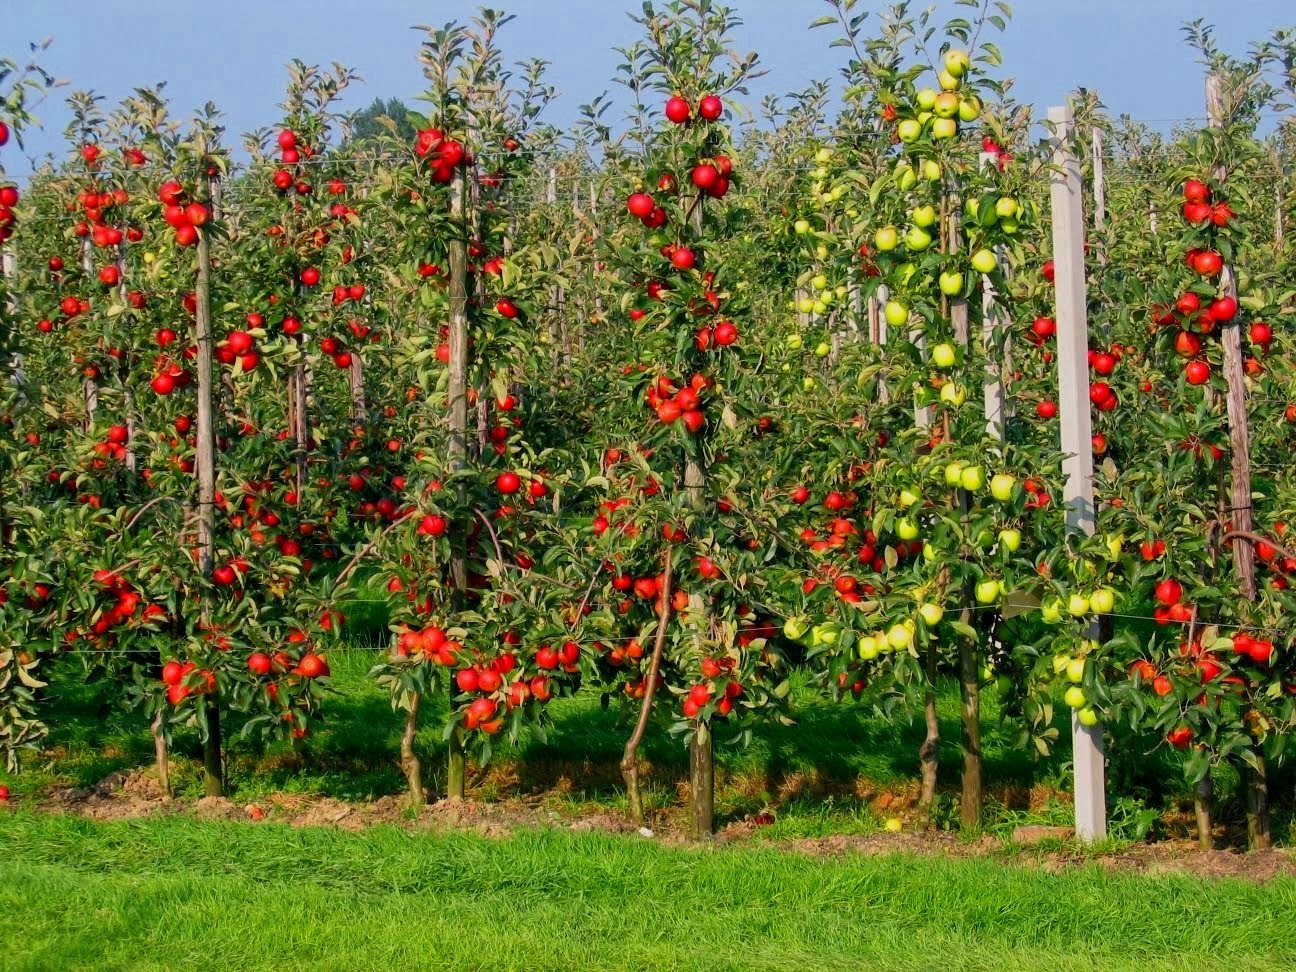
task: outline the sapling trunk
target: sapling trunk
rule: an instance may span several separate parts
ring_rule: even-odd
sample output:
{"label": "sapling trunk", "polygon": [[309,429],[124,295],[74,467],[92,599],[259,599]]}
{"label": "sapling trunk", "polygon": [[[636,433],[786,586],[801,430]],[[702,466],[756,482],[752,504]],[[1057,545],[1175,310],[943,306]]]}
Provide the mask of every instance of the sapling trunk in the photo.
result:
{"label": "sapling trunk", "polygon": [[621,763],[622,774],[626,784],[629,813],[633,821],[642,826],[645,820],[641,790],[637,752],[647,729],[655,696],[656,684],[671,614],[672,578],[672,564],[668,550],[665,556],[664,574],[657,630],[646,676],[645,692],[635,729],[627,741]]}
{"label": "sapling trunk", "polygon": [[207,730],[203,739],[203,786],[205,795],[211,797],[224,796],[224,770],[221,743],[221,723],[219,702],[215,696],[205,696],[202,703],[205,707]]}
{"label": "sapling trunk", "polygon": [[939,658],[937,644],[933,641],[926,647],[925,662],[926,687],[924,705],[926,736],[920,749],[921,785],[920,806],[929,810],[934,802],[938,780],[940,729],[937,708],[937,694],[936,687]]}
{"label": "sapling trunk", "polygon": [[[980,710],[980,658],[976,642],[970,638],[961,638],[959,645],[959,655],[964,764],[962,781],[961,822],[965,828],[980,827],[983,801]],[[965,625],[971,622],[971,611],[966,607],[962,613]]]}
{"label": "sapling trunk", "polygon": [[414,748],[414,744],[418,727],[418,717],[422,696],[418,693],[413,693],[409,707],[405,714],[404,725],[400,746],[400,765],[407,782],[410,807],[417,809],[425,804],[425,793],[422,778],[422,766]]}
{"label": "sapling trunk", "polygon": [[1194,806],[1199,846],[1206,851],[1214,848],[1213,829],[1212,809],[1213,789],[1211,779],[1208,772],[1194,786]]}
{"label": "sapling trunk", "polygon": [[155,763],[157,770],[160,789],[164,797],[169,799],[172,795],[169,772],[169,752],[164,727],[164,721],[165,715],[163,710],[159,710],[152,721],[151,728],[154,743]]}
{"label": "sapling trunk", "polygon": [[1254,765],[1246,764],[1243,773],[1243,777],[1246,787],[1246,812],[1249,849],[1254,850],[1268,849],[1272,844],[1268,795],[1267,763],[1262,750],[1257,746],[1253,751]]}

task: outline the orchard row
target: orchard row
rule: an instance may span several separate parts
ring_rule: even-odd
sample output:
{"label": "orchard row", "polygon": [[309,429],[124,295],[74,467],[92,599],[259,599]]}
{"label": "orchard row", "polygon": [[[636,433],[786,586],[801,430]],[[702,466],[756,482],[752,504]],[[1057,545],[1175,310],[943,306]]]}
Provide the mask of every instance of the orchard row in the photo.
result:
{"label": "orchard row", "polygon": [[[347,137],[337,104],[354,75],[292,64],[282,124],[253,140],[251,165],[234,169],[218,115],[174,123],[157,92],[142,91],[107,114],[89,93],[73,94],[70,153],[20,187],[0,178],[0,232],[5,244],[0,532],[0,744],[13,766],[42,743],[48,674],[61,666],[121,685],[121,701],[150,715],[164,783],[173,728],[198,726],[209,793],[225,787],[221,742],[231,731],[297,740],[328,715],[329,654],[346,646],[348,603],[384,601],[391,639],[372,670],[405,722],[401,762],[416,803],[425,793],[414,742],[425,697],[448,694],[448,795],[463,795],[466,762],[544,726],[550,700],[584,690],[616,696],[639,714],[622,762],[632,813],[642,816],[636,747],[655,725],[690,747],[694,827],[710,832],[714,742],[742,744],[761,720],[785,719],[790,672],[803,668],[831,702],[872,706],[879,719],[927,714],[928,736],[915,758],[925,807],[937,796],[937,686],[952,677],[963,697],[962,821],[981,821],[980,695],[991,690],[1031,751],[1048,752],[1068,711],[1081,731],[1179,751],[1209,840],[1211,767],[1232,762],[1246,774],[1253,842],[1268,841],[1265,781],[1296,720],[1291,611],[1293,477],[1283,460],[1294,439],[1288,173],[1272,171],[1292,128],[1262,138],[1258,118],[1281,105],[1270,51],[1240,63],[1196,38],[1212,69],[1212,126],[1159,138],[1075,98],[1073,131],[1034,141],[1030,117],[1005,95],[996,47],[976,42],[1003,14],[945,24],[938,50],[920,51],[921,17],[900,3],[871,40],[848,0],[832,0],[842,43],[856,50],[839,116],[824,119],[825,91],[803,93],[761,127],[735,122],[757,57],[731,51],[732,13],[705,4],[646,8],[621,77],[650,113],[619,134],[593,101],[573,134],[546,127],[543,64],[503,67],[498,12],[427,34],[420,50],[434,115],[409,114],[413,133]],[[1050,185],[1054,151],[1085,160],[1089,379],[1067,399],[1058,369],[1071,320],[1057,298]],[[1095,532],[1075,529],[1085,502],[1063,448],[1063,423],[1083,421],[1092,455]],[[32,122],[25,109],[44,78],[11,66],[0,145]]]}

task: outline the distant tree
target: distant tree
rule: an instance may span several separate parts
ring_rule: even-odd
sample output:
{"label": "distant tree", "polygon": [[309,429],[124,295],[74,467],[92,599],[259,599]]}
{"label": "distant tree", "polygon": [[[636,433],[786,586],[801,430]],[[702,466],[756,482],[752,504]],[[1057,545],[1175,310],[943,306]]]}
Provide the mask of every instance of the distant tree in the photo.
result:
{"label": "distant tree", "polygon": [[351,118],[350,138],[354,140],[365,140],[393,132],[392,125],[394,123],[394,134],[407,141],[412,141],[415,136],[415,128],[408,120],[408,108],[399,98],[390,98],[385,102],[380,98],[375,98],[371,105],[355,113]]}

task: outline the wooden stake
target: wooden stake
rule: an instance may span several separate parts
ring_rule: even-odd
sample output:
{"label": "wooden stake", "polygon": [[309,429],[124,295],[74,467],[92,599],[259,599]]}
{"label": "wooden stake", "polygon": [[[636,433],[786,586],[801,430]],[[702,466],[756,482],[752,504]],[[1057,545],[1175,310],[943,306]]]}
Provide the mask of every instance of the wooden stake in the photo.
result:
{"label": "wooden stake", "polygon": [[[1229,494],[1233,539],[1233,564],[1240,592],[1248,602],[1257,600],[1254,545],[1243,534],[1251,533],[1253,520],[1249,426],[1246,380],[1242,347],[1241,318],[1222,325],[1220,336],[1224,361],[1224,375],[1227,387],[1226,405],[1230,438],[1231,481]],[[1271,847],[1271,833],[1268,803],[1267,769],[1262,748],[1253,746],[1252,761],[1244,767],[1249,847],[1254,850]],[[1223,81],[1218,73],[1210,72],[1206,82],[1206,98],[1209,123],[1212,129],[1221,130],[1227,125]],[[1219,285],[1221,295],[1236,299],[1238,291],[1235,267],[1225,264]],[[1213,167],[1213,178],[1217,185],[1225,184],[1230,172],[1221,162]]]}
{"label": "wooden stake", "polygon": [[[1069,533],[1092,535],[1097,527],[1093,487],[1092,431],[1089,397],[1087,298],[1084,252],[1084,222],[1081,169],[1071,144],[1074,128],[1073,112],[1069,107],[1052,107],[1047,118],[1054,128],[1053,171],[1050,175],[1059,379],[1059,409],[1062,427],[1061,446],[1064,456],[1066,526]],[[1089,843],[1106,836],[1105,777],[1102,728],[1082,726],[1073,710],[1072,723],[1076,829],[1078,838]],[[1097,635],[1097,625],[1092,620],[1085,629],[1085,638]]]}
{"label": "wooden stake", "polygon": [[[469,359],[467,235],[470,222],[466,213],[467,187],[463,171],[458,169],[451,186],[451,217],[457,231],[449,246],[449,339],[448,386],[449,436],[448,449],[450,470],[452,474],[464,469],[468,456],[468,411],[467,396]],[[463,798],[465,784],[465,755],[461,739],[457,730],[449,742],[447,794],[450,798]],[[451,575],[457,601],[467,589],[467,537],[460,532],[454,539],[451,560]],[[465,498],[462,483],[459,487],[461,504]]]}
{"label": "wooden stake", "polygon": [[[199,570],[204,580],[210,581],[215,561],[215,509],[216,457],[214,425],[213,343],[210,295],[210,248],[206,230],[200,227],[197,248],[197,268],[195,288],[195,323],[197,403],[196,410],[196,455],[195,464],[198,480],[198,530]],[[224,787],[219,697],[213,694],[204,697],[206,729],[203,740],[203,782],[205,795],[223,796]],[[205,604],[201,613],[206,621],[207,612]]]}
{"label": "wooden stake", "polygon": [[[710,838],[714,831],[714,759],[712,735],[704,724],[698,724],[690,742],[690,772],[692,807],[692,823],[695,838]],[[684,473],[684,484],[687,502],[694,511],[705,511],[706,472],[700,450],[697,455],[686,458]],[[701,240],[704,232],[704,195],[699,191],[692,207],[690,223],[695,240]],[[704,629],[709,620],[704,610],[700,621]],[[694,442],[700,446],[700,438]]]}

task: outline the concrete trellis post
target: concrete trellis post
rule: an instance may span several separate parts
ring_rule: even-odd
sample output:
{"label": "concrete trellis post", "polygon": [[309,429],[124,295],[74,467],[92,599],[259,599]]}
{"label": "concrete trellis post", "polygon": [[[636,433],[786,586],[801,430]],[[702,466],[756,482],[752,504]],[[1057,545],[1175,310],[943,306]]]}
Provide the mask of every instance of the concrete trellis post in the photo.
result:
{"label": "concrete trellis post", "polygon": [[[1093,535],[1096,525],[1087,356],[1088,338],[1082,171],[1071,144],[1075,121],[1070,107],[1052,107],[1047,116],[1054,129],[1051,198],[1059,380],[1059,404],[1065,485],[1066,523],[1069,532]],[[1072,719],[1076,835],[1088,843],[1106,836],[1105,767],[1101,726],[1083,727],[1073,710]],[[1097,636],[1097,623],[1090,620],[1086,637]]]}
{"label": "concrete trellis post", "polygon": [[[1004,440],[1008,411],[1003,376],[1012,372],[1010,324],[997,300],[997,294],[989,276],[982,275],[982,346],[986,359],[986,379],[983,385],[984,410],[988,435],[1000,442]],[[998,160],[994,153],[983,153],[980,160],[983,168],[996,165]],[[1004,333],[1002,358],[997,358],[998,343],[997,336]],[[1002,248],[996,254],[1002,262],[1004,255]]]}

